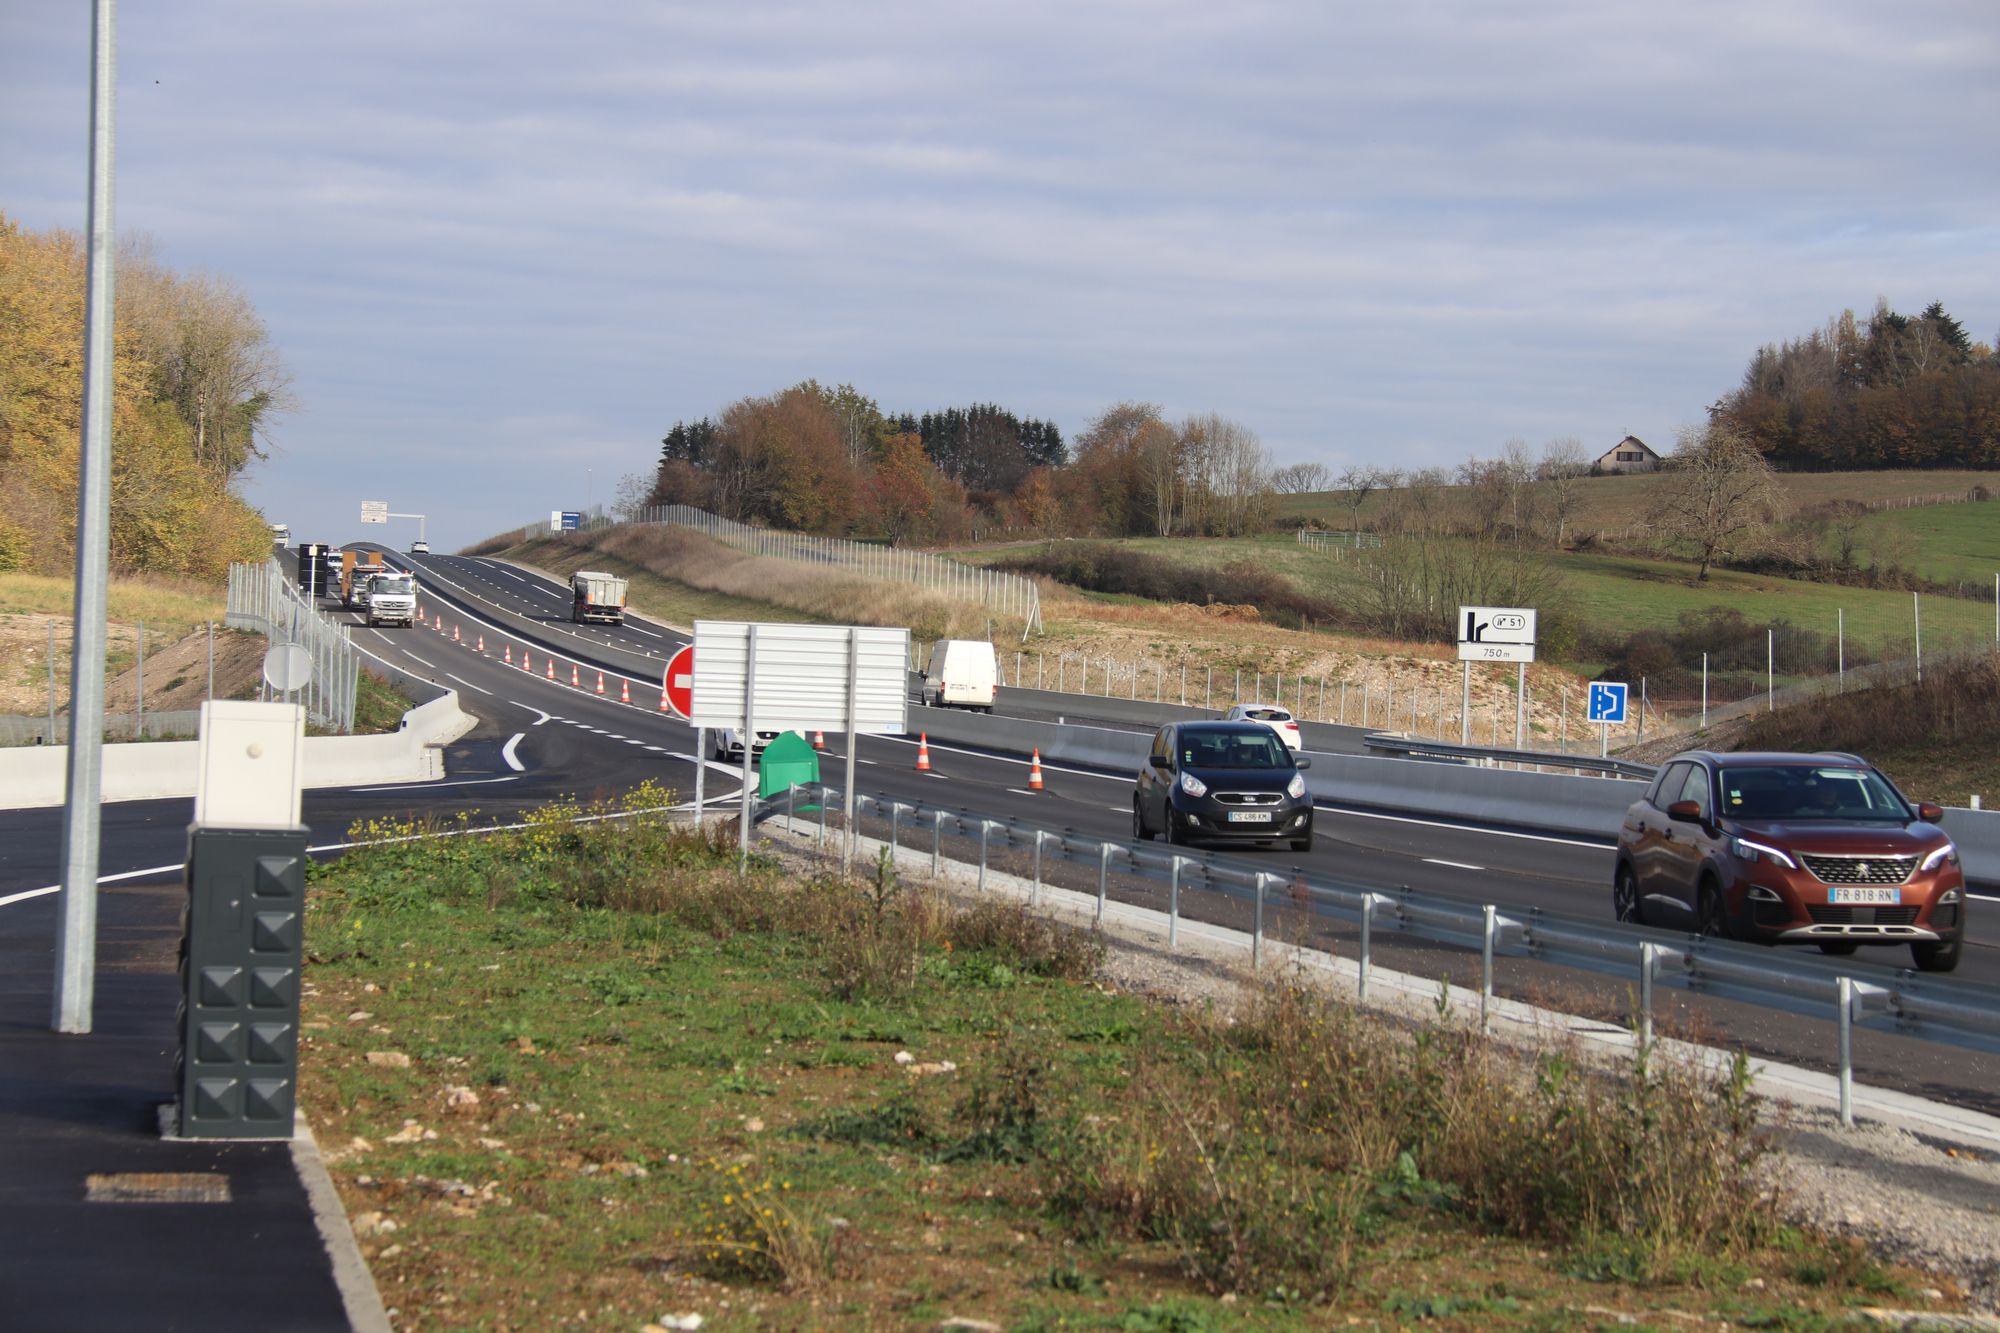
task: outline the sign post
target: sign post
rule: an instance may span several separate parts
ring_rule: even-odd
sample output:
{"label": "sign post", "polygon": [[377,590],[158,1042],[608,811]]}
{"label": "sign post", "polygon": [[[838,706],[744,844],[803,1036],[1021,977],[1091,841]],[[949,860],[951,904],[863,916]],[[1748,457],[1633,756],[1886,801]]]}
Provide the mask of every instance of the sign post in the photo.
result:
{"label": "sign post", "polygon": [[1610,725],[1625,723],[1629,685],[1624,682],[1594,681],[1589,685],[1588,720],[1601,724],[1601,740],[1600,757],[1608,756],[1608,734]]}
{"label": "sign post", "polygon": [[1458,657],[1463,662],[1460,745],[1470,744],[1470,668],[1474,662],[1513,662],[1517,664],[1516,749],[1524,746],[1526,723],[1526,665],[1535,660],[1537,613],[1533,608],[1460,606],[1458,621]]}

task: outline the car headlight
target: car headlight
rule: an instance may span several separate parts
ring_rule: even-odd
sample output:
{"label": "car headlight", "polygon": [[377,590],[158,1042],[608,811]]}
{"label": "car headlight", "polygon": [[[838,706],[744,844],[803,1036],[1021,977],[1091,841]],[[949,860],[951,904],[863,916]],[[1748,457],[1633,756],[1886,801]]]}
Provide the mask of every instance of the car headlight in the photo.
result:
{"label": "car headlight", "polygon": [[1958,865],[1959,858],[1955,845],[1949,842],[1929,853],[1920,864],[1920,872],[1932,871],[1943,865]]}
{"label": "car headlight", "polygon": [[1774,847],[1739,837],[1732,838],[1730,846],[1733,854],[1744,861],[1755,863],[1763,859],[1788,869],[1797,869],[1796,862],[1786,853]]}
{"label": "car headlight", "polygon": [[1302,799],[1307,795],[1307,786],[1302,774],[1295,774],[1285,789],[1288,795],[1295,800]]}
{"label": "car headlight", "polygon": [[1207,785],[1188,773],[1182,773],[1179,778],[1178,785],[1182,791],[1193,797],[1203,797],[1208,793]]}

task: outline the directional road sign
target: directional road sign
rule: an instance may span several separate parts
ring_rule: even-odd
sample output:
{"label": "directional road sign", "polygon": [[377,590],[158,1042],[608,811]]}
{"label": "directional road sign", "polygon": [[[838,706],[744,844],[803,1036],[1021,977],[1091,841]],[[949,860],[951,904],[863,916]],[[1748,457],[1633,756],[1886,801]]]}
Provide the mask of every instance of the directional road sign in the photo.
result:
{"label": "directional road sign", "polygon": [[1589,685],[1588,720],[1595,723],[1621,724],[1625,722],[1629,687],[1625,682],[1594,681]]}
{"label": "directional road sign", "polygon": [[1537,613],[1531,608],[1460,606],[1458,625],[1458,658],[1466,662],[1482,661],[1527,663],[1535,660],[1536,625]]}
{"label": "directional road sign", "polygon": [[581,511],[551,511],[550,520],[550,530],[555,532],[580,530],[582,515]]}
{"label": "directional road sign", "polygon": [[670,706],[684,719],[691,715],[692,706],[694,647],[687,644],[677,651],[668,662],[663,679],[663,692]]}
{"label": "directional road sign", "polygon": [[389,516],[387,501],[371,501],[363,500],[360,505],[360,523],[386,524]]}

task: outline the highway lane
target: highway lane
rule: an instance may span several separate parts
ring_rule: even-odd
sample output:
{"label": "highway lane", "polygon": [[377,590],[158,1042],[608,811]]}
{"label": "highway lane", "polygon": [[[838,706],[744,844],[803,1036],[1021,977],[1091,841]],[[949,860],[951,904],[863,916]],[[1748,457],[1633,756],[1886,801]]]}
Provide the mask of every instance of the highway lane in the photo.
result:
{"label": "highway lane", "polygon": [[[448,777],[440,783],[308,794],[306,815],[318,844],[335,840],[355,819],[401,813],[500,817],[560,794],[616,793],[650,776],[686,795],[692,791],[694,733],[686,724],[658,713],[656,693],[635,692],[633,705],[595,694],[594,674],[578,673],[584,689],[570,688],[567,656],[552,683],[540,634],[499,628],[505,616],[553,615],[555,583],[488,569],[478,585],[496,618],[459,626],[458,641],[432,627],[356,632],[357,641],[388,663],[455,687],[480,726],[448,752]],[[1520,912],[1538,908],[1608,918],[1610,848],[1592,843],[1322,807],[1314,852],[1228,850],[1222,854],[1282,872],[1292,864],[1357,885],[1412,888]],[[914,740],[865,737],[857,754],[861,789],[887,796],[938,803],[1113,838],[1129,837],[1131,776],[1045,765],[1045,792],[1029,792],[1025,759],[966,747],[931,745],[931,773],[914,771]],[[178,862],[189,808],[185,801],[108,807],[105,872]],[[2000,1071],[1962,1053],[1895,1041],[1864,1059],[1870,1081],[1913,1088],[2000,1087]],[[53,882],[58,811],[0,814],[0,899],[18,888]],[[1832,1047],[1810,1023],[1758,1010],[1707,1005],[1758,1051],[1809,1062]],[[1510,961],[1501,976],[1512,993],[1579,993],[1574,974]],[[1389,943],[1412,971],[1463,974],[1469,960],[1461,950]],[[1996,950],[1978,926],[1962,974],[1973,979],[1994,979]],[[733,766],[709,763],[710,801],[731,806],[740,775]],[[1630,982],[1597,983],[1595,1004],[1615,1013]],[[1902,950],[1858,954],[1859,969],[1903,967]],[[1226,916],[1241,904],[1189,902],[1189,911]],[[505,663],[525,642],[534,655],[532,672]],[[829,736],[828,777],[838,778],[841,738]],[[587,650],[607,658],[629,652],[607,638]],[[583,649],[565,637],[558,650]],[[510,744],[518,773],[504,760]]]}

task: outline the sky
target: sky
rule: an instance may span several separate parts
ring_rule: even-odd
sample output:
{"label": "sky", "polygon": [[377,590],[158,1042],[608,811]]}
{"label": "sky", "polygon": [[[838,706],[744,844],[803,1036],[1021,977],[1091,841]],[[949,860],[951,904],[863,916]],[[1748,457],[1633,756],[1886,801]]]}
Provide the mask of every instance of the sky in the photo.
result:
{"label": "sky", "polygon": [[[853,384],[891,413],[991,401],[1075,433],[1121,399],[1232,417],[1256,432],[1276,461],[1420,467],[1573,436],[1596,454],[1630,432],[1661,448],[1738,381],[1753,350],[1884,299],[1906,313],[1940,299],[1978,340],[2000,334],[2000,13],[1990,0],[1685,0],[1668,6],[1562,0],[1409,0],[1397,4],[1104,0],[777,5],[493,0],[177,0],[119,7],[116,223],[173,268],[227,274],[251,295],[291,373],[296,404],[245,481],[250,499],[304,540],[356,539],[360,500],[422,515],[437,550],[613,497],[619,476],[650,471],[667,428],[806,379]],[[0,210],[30,229],[85,227],[91,6],[15,0],[0,7]],[[406,545],[417,524],[398,519],[385,534]]]}

